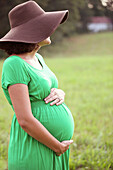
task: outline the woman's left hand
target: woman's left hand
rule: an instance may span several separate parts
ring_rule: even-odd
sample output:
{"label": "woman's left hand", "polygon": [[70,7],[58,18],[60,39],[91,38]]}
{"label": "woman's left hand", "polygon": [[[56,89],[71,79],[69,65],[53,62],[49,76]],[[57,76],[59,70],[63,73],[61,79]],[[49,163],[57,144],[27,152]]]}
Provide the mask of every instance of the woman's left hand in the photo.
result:
{"label": "woman's left hand", "polygon": [[54,102],[50,103],[50,105],[55,105],[53,104],[59,105],[63,103],[64,101],[65,94],[63,90],[55,88],[52,88],[51,91],[51,93],[44,99],[45,103],[48,103],[52,101]]}

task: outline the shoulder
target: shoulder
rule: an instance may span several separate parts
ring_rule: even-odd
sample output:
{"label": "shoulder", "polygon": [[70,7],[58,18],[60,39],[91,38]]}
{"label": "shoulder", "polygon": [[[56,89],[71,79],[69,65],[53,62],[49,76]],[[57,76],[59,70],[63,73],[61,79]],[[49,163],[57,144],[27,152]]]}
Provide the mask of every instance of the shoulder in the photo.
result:
{"label": "shoulder", "polygon": [[26,72],[26,67],[22,61],[18,56],[10,56],[4,61],[3,65],[2,72],[16,72],[14,73],[18,72],[22,71],[21,72],[23,71]]}
{"label": "shoulder", "polygon": [[12,56],[8,58],[4,61],[3,65],[2,74],[2,87],[5,89],[7,89],[9,85],[12,85],[18,83],[27,84],[27,86],[30,81],[30,77],[29,74],[25,65],[22,61],[18,56],[16,56],[18,57]]}
{"label": "shoulder", "polygon": [[3,68],[7,68],[11,67],[16,68],[21,67],[23,65],[20,58],[16,56],[10,56],[6,59],[5,60],[3,64]]}
{"label": "shoulder", "polygon": [[10,56],[6,59],[5,60],[3,64],[3,65],[14,64],[22,62],[21,61],[19,58],[19,57],[12,55],[14,56]]}

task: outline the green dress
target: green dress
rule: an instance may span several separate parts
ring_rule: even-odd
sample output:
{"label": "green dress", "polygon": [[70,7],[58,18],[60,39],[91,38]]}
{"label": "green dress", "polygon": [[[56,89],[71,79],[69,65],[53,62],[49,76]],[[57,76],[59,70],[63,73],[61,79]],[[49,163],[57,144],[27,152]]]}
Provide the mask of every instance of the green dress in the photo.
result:
{"label": "green dress", "polygon": [[22,129],[17,120],[15,112],[8,92],[8,86],[18,83],[26,84],[28,87],[31,106],[32,113],[35,118],[40,121],[43,125],[57,140],[61,141],[65,140],[69,140],[72,138],[74,130],[74,123],[72,115],[69,109],[64,102],[56,107],[56,105],[50,106],[50,103],[46,104],[43,99],[49,95],[52,88],[58,88],[58,81],[54,73],[49,69],[44,60],[42,56],[38,53],[36,53],[36,56],[41,65],[43,69],[41,70],[35,68],[18,56],[14,55],[10,56],[5,60],[3,64],[2,75],[2,87],[5,95],[14,112],[14,113],[11,125],[10,134],[10,138],[8,150],[8,170],[69,170],[69,157],[70,147],[66,152],[60,156],[56,156],[55,152],[38,141],[32,137],[26,132]]}

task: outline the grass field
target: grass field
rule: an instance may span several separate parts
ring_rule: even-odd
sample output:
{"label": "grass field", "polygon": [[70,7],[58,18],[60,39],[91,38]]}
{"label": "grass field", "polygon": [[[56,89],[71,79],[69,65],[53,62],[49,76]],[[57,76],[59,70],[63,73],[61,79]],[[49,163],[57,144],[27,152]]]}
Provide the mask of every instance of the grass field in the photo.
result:
{"label": "grass field", "polygon": [[[45,60],[47,64],[56,75],[59,81],[59,88],[65,91],[66,94],[65,101],[72,113],[75,121],[75,129],[73,137],[74,142],[71,147],[70,162],[70,170],[85,170],[83,169],[92,170],[113,170],[113,33],[102,33],[100,34],[94,34],[79,36],[74,36],[70,38],[66,39],[60,44],[56,45],[53,51],[52,47],[44,49],[43,53]],[[1,155],[0,164],[0,170],[5,170],[7,167],[7,153],[8,143],[11,121],[13,114],[12,110],[5,98],[2,90],[0,87],[0,157]],[[3,61],[0,61],[0,71],[1,72]],[[46,58],[45,56],[50,56],[50,58]]]}

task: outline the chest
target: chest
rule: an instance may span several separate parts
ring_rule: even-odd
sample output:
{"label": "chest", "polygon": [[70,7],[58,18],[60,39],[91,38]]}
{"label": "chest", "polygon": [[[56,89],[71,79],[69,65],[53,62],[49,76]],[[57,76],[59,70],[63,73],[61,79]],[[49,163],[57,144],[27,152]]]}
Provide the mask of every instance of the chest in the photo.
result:
{"label": "chest", "polygon": [[51,90],[51,88],[58,88],[58,82],[57,78],[53,72],[47,67],[46,69],[42,70],[35,70],[33,69],[29,71],[30,81],[28,87],[30,96],[35,96],[36,98],[36,96],[40,99],[42,99],[46,97],[50,94]]}
{"label": "chest", "polygon": [[33,67],[38,70],[42,70],[43,68],[43,66],[41,62],[39,62],[41,61],[36,58],[35,62],[34,60],[25,60],[26,64],[27,63],[32,67]]}

